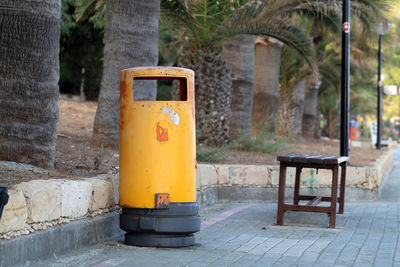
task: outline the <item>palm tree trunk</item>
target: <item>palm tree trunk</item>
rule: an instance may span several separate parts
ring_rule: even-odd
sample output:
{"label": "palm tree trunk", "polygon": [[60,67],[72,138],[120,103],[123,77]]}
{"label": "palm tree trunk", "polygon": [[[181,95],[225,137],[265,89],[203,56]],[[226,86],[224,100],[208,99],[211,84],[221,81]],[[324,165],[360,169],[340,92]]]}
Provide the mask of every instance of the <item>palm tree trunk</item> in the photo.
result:
{"label": "palm tree trunk", "polygon": [[253,128],[253,133],[257,133],[260,128],[260,124],[266,122],[268,125],[267,129],[272,132],[276,130],[277,119],[280,95],[279,90],[279,78],[281,54],[283,44],[272,38],[268,38],[265,40],[260,40],[258,37],[255,50],[255,80],[253,102],[252,120]]}
{"label": "palm tree trunk", "polygon": [[303,116],[304,102],[306,83],[306,79],[304,79],[296,85],[293,90],[293,98],[291,102],[291,108],[293,111],[293,117],[291,121],[293,126],[292,130],[294,135],[301,135],[302,131],[302,122]]}
{"label": "palm tree trunk", "polygon": [[[117,147],[119,143],[119,97],[120,71],[125,68],[143,66],[153,66],[157,65],[158,57],[158,22],[160,10],[160,0],[107,0],[104,56],[103,73],[97,110],[94,125],[94,129],[92,141],[93,144],[102,144]],[[156,96],[156,85],[155,81],[136,81],[134,88],[134,96],[135,100],[155,100]]]}
{"label": "palm tree trunk", "polygon": [[291,135],[289,134],[297,135],[301,135],[302,119],[304,103],[304,96],[306,84],[306,79],[302,79],[298,84],[294,86],[290,94],[283,94],[280,100],[278,116],[279,120],[279,134],[286,135]]}
{"label": "palm tree trunk", "polygon": [[0,159],[5,160],[30,163],[42,167],[53,167],[57,135],[56,126],[58,119],[58,107],[57,103],[59,94],[59,40],[60,34],[61,0],[48,0],[36,1],[21,0],[17,1],[3,1],[0,5],[0,114]]}
{"label": "palm tree trunk", "polygon": [[316,112],[315,127],[314,138],[319,139],[321,137],[320,120],[320,110],[318,105],[317,103]]}
{"label": "palm tree trunk", "polygon": [[179,65],[193,70],[195,74],[195,107],[197,135],[198,142],[213,146],[223,145],[229,142],[229,124],[231,116],[231,93],[232,89],[231,70],[221,55],[221,49],[214,47],[200,47],[191,49],[180,54]]}
{"label": "palm tree trunk", "polygon": [[229,133],[231,137],[235,137],[248,134],[251,134],[252,126],[252,113],[253,99],[254,77],[254,67],[255,45],[255,36],[249,35],[240,35],[234,37],[227,41],[224,45],[222,54],[231,69],[232,89],[231,114],[231,118],[229,126]]}
{"label": "palm tree trunk", "polygon": [[320,85],[320,81],[313,76],[311,78],[312,80],[305,95],[304,106],[303,116],[302,129],[302,134],[305,136],[313,137],[315,133],[315,127],[316,123],[315,122],[317,114],[316,114],[318,102],[318,96]]}

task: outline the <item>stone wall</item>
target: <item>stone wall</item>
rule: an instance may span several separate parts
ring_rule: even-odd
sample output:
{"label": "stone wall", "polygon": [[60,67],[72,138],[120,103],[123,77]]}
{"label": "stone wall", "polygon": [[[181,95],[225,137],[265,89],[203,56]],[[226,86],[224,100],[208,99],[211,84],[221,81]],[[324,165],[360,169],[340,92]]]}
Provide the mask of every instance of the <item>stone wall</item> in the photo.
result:
{"label": "stone wall", "polygon": [[117,207],[118,201],[118,190],[113,190],[118,187],[118,175],[110,173],[106,175],[100,175],[95,177],[79,180],[64,180],[60,179],[40,180],[35,180],[18,184],[9,189],[9,203],[5,206],[2,217],[0,221],[0,238],[8,239],[22,234],[26,234],[52,226],[89,216],[92,216],[113,210]]}
{"label": "stone wall", "polygon": [[[197,174],[197,188],[198,192],[197,197],[199,202],[203,204],[212,204],[218,201],[227,201],[231,200],[244,201],[277,201],[277,189],[279,185],[279,166],[257,165],[236,165],[214,164],[199,164]],[[350,201],[371,200],[378,200],[378,189],[382,182],[382,178],[392,164],[394,150],[388,150],[371,166],[350,166],[347,168],[346,181],[346,199]],[[328,194],[331,186],[332,171],[322,169],[314,173],[314,177],[317,181],[313,186],[312,190],[318,194]],[[294,182],[295,176],[295,168],[288,168],[287,173],[287,198],[289,199],[293,193]],[[305,181],[311,177],[310,169],[306,168],[302,170],[301,181]],[[301,190],[311,190],[309,184],[301,184]]]}

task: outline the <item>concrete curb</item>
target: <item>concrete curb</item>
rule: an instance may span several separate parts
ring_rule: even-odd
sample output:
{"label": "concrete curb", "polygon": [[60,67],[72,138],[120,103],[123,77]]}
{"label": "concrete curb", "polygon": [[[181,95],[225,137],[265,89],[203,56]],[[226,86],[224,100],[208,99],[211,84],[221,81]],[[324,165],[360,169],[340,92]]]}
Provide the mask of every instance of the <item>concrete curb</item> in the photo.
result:
{"label": "concrete curb", "polygon": [[[242,165],[212,164],[199,164],[197,175],[197,198],[201,205],[209,205],[221,201],[228,201],[232,200],[241,201],[277,201],[277,195],[279,166],[257,165]],[[375,201],[379,199],[379,189],[385,174],[389,171],[393,161],[394,150],[390,149],[380,156],[372,166],[349,166],[347,170],[346,185],[346,201]],[[312,194],[329,194],[331,181],[331,171],[327,170],[319,170],[319,173],[314,174],[319,183],[313,190]],[[288,187],[293,187],[286,190],[286,199],[292,198],[293,193],[295,170],[293,167],[288,169],[287,183]],[[311,176],[309,169],[303,169],[302,174],[302,182]],[[306,184],[301,186],[301,191],[311,190],[310,186]]]}
{"label": "concrete curb", "polygon": [[9,240],[0,240],[0,266],[28,266],[34,261],[51,258],[57,258],[57,255],[64,253],[70,250],[111,240],[119,237],[125,233],[119,229],[119,215],[116,211],[111,213],[100,215],[93,218],[87,218],[71,222],[67,224],[57,225],[44,231],[38,231],[29,235],[25,235]]}

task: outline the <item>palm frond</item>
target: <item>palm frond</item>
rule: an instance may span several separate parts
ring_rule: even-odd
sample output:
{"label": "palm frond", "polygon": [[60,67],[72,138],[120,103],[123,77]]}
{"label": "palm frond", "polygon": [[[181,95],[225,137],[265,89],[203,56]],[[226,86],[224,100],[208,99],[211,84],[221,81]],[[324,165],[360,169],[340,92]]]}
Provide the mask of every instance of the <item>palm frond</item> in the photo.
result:
{"label": "palm frond", "polygon": [[226,35],[229,37],[240,34],[245,34],[264,35],[272,37],[293,48],[302,56],[303,56],[308,64],[315,70],[315,63],[313,59],[314,55],[314,49],[310,41],[308,36],[301,28],[284,23],[283,21],[278,19],[270,18],[269,20],[265,19],[254,21],[251,23],[240,23],[239,20],[235,21],[236,20],[231,21],[226,27]]}
{"label": "palm frond", "polygon": [[292,47],[284,46],[281,57],[280,76],[279,82],[280,86],[279,87],[282,97],[290,99],[292,96],[292,91],[301,81],[313,73],[309,69],[306,65],[304,58],[300,57],[298,53]]}
{"label": "palm frond", "polygon": [[177,0],[161,0],[160,5],[161,9],[160,14],[160,19],[161,23],[165,25],[169,29],[173,31],[178,31],[183,28],[187,29],[186,34],[190,34],[197,35],[197,30],[198,24],[194,15],[191,14],[188,6],[186,2]]}
{"label": "palm frond", "polygon": [[76,1],[75,10],[75,18],[77,22],[82,22],[80,21],[88,20],[93,23],[95,27],[100,29],[104,29],[105,25],[105,16],[106,4],[106,0],[78,0]]}

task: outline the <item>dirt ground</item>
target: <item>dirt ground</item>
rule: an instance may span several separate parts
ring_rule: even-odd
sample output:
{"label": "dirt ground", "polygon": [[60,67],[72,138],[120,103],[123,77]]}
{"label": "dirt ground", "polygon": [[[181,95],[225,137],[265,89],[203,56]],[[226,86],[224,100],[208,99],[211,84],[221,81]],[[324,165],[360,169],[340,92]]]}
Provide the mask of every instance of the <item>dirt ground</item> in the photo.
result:
{"label": "dirt ground", "polygon": [[[0,185],[7,186],[34,179],[46,179],[59,178],[78,179],[93,176],[97,174],[105,173],[118,166],[119,155],[117,149],[95,147],[90,145],[90,139],[92,134],[94,118],[97,106],[97,102],[85,102],[67,99],[64,95],[60,97],[59,104],[60,113],[58,125],[58,137],[56,150],[55,167],[46,174],[30,171],[16,170],[12,170],[0,167]],[[302,138],[298,138],[288,142],[286,151],[283,153],[297,153],[318,154],[339,155],[339,143],[335,142],[329,143],[328,141]],[[277,164],[276,155],[267,154],[255,152],[235,151],[227,151],[221,163],[240,164]],[[350,164],[356,166],[371,165],[385,150],[380,151],[370,148],[352,148],[350,151]]]}
{"label": "dirt ground", "polygon": [[[289,140],[284,149],[280,154],[300,153],[303,154],[316,154],[331,155],[335,156],[340,155],[340,145],[337,141],[332,143],[321,139],[298,138],[295,140]],[[276,154],[267,154],[259,152],[235,151],[228,151],[221,163],[259,164],[277,165],[278,163]],[[372,165],[378,157],[382,155],[387,149],[386,147],[379,151],[372,148],[351,147],[350,150],[350,166],[361,166]]]}

